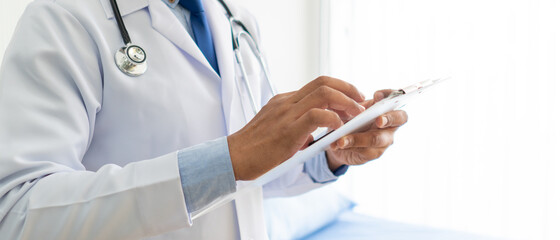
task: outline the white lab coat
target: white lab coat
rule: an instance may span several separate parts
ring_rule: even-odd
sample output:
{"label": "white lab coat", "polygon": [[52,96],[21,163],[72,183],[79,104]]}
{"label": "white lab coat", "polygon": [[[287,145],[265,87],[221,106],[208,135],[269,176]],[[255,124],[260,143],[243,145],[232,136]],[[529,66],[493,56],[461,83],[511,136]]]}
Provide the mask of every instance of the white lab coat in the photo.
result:
{"label": "white lab coat", "polygon": [[[177,167],[177,150],[233,133],[243,126],[253,113],[242,111],[242,101],[250,110],[248,97],[237,93],[235,76],[239,70],[234,63],[229,25],[223,8],[214,0],[204,1],[215,43],[221,78],[214,72],[185,29],[161,0],[118,0],[120,10],[133,42],[144,48],[147,54],[148,71],[140,77],[127,77],[115,66],[114,55],[123,43],[108,0],[38,0],[29,5],[17,27],[13,39],[6,52],[0,72],[0,200],[0,239],[215,239],[267,239],[262,210],[262,189],[256,188],[238,196],[236,200],[197,218],[190,226]],[[272,195],[301,192],[317,186],[300,167],[265,187],[265,192]],[[266,83],[254,80],[263,74],[255,60],[246,63],[256,97],[263,104],[271,97]],[[230,4],[234,11],[253,32],[258,32],[254,19],[244,11]]]}

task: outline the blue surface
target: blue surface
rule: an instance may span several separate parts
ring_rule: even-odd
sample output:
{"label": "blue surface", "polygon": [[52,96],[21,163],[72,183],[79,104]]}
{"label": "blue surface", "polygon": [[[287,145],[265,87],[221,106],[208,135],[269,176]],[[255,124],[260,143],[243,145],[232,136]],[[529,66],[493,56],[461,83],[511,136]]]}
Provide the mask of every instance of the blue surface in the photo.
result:
{"label": "blue surface", "polygon": [[370,239],[383,240],[408,240],[412,239],[417,240],[499,240],[495,238],[481,236],[462,232],[438,229],[407,224],[380,219],[355,213],[351,211],[346,211],[339,216],[335,221],[302,239],[303,240],[329,240],[333,239],[342,240],[366,240]]}
{"label": "blue surface", "polygon": [[270,240],[289,240],[301,238],[315,232],[324,226],[336,220],[341,214],[350,210],[354,205],[354,203],[339,193],[331,186],[325,186],[297,196],[284,198],[269,198],[264,200],[264,210],[267,226],[267,230]]}

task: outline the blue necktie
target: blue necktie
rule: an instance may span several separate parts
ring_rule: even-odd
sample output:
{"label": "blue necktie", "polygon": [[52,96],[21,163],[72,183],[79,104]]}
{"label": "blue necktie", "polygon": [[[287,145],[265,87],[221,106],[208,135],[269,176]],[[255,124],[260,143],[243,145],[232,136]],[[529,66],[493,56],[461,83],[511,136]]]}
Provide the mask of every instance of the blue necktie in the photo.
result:
{"label": "blue necktie", "polygon": [[194,39],[200,49],[210,64],[219,76],[219,70],[213,42],[212,37],[205,13],[202,4],[201,0],[180,0],[179,4],[185,8],[190,11],[190,20],[191,26],[193,31]]}

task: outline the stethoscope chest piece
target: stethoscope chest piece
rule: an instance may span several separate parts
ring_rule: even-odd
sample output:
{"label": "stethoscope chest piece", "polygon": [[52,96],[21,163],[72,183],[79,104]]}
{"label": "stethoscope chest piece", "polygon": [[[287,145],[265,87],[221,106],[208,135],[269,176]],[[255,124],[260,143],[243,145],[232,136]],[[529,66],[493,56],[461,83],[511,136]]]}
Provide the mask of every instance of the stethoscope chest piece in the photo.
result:
{"label": "stethoscope chest piece", "polygon": [[140,46],[128,44],[117,51],[115,55],[115,60],[116,64],[121,71],[126,74],[134,77],[139,76],[145,73],[147,69],[146,54],[144,50]]}

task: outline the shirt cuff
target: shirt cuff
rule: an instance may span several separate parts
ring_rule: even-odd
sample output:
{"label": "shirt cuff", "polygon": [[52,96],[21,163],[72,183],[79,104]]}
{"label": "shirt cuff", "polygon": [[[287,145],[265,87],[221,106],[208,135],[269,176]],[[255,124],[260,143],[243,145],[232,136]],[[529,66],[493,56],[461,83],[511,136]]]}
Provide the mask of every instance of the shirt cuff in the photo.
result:
{"label": "shirt cuff", "polygon": [[348,165],[344,165],[340,167],[333,172],[328,166],[326,155],[326,152],[322,152],[311,160],[305,162],[304,167],[304,172],[306,172],[315,183],[327,183],[332,182],[337,180],[339,176],[343,175],[348,169]]}
{"label": "shirt cuff", "polygon": [[226,136],[218,139],[193,146],[179,151],[178,154],[178,163],[180,176],[184,197],[188,212],[191,213],[203,208],[214,200],[224,195],[235,192],[236,188],[236,184]]}

